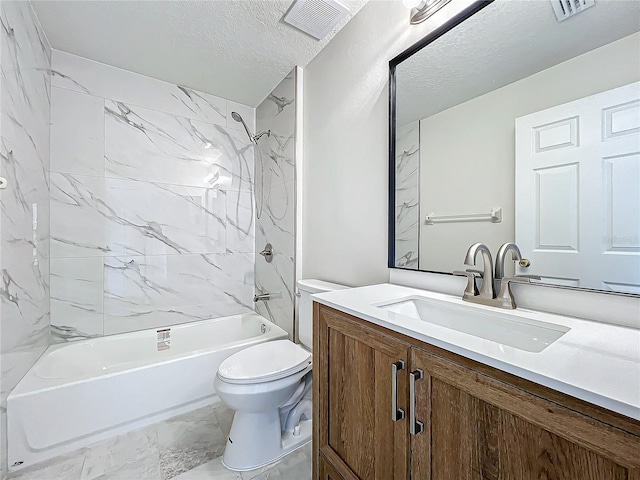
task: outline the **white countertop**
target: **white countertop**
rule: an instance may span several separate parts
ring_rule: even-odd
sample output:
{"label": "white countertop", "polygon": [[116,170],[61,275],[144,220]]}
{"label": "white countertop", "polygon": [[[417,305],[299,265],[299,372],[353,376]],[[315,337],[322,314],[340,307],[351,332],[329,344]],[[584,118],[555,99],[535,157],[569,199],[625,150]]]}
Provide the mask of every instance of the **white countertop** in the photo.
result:
{"label": "white countertop", "polygon": [[453,296],[392,284],[382,284],[312,295],[313,300],[378,325],[559,391],[640,421],[640,330],[636,329],[523,309],[509,310],[497,309],[516,316],[524,315],[538,321],[563,325],[571,329],[539,353],[532,353],[386,310],[372,305],[415,295],[430,298],[450,301],[457,304],[472,305],[480,310],[496,310],[494,307],[471,304]]}

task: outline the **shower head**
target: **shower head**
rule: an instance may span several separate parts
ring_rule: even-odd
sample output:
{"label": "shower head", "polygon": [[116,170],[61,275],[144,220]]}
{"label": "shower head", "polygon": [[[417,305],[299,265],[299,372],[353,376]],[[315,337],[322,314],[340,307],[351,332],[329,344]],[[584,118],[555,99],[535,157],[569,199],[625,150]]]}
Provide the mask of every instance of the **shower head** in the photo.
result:
{"label": "shower head", "polygon": [[247,134],[252,142],[256,144],[260,137],[264,135],[271,136],[271,130],[261,132],[256,135],[253,135],[244,121],[241,115],[234,111],[231,114],[233,120],[242,124]]}
{"label": "shower head", "polygon": [[256,143],[256,140],[251,132],[240,114],[235,111],[231,113],[233,120],[242,124],[247,134],[252,142]]}

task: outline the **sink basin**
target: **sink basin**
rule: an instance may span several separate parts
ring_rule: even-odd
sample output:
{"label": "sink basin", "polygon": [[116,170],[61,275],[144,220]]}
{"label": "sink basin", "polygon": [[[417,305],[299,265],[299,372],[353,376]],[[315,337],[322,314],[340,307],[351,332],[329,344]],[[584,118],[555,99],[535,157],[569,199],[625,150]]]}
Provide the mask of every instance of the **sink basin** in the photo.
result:
{"label": "sink basin", "polygon": [[376,307],[405,316],[495,342],[529,352],[539,353],[571,329],[557,324],[543,322],[528,318],[520,312],[516,315],[505,313],[498,310],[486,310],[470,305],[459,304],[437,299],[416,296],[412,296],[390,302],[375,304]]}

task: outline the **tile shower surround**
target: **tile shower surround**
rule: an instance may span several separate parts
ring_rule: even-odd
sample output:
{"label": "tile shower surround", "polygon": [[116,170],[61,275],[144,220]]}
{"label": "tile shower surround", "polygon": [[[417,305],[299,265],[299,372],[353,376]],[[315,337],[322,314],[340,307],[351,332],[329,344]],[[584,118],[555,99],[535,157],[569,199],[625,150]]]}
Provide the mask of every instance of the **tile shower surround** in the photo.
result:
{"label": "tile shower surround", "polygon": [[53,339],[69,341],[242,313],[253,309],[254,273],[253,148],[240,124],[231,120],[230,111],[238,111],[251,126],[254,118],[253,108],[54,50],[52,62],[51,157],[51,319]]}
{"label": "tile shower surround", "polygon": [[1,38],[0,71],[0,174],[7,179],[7,187],[0,191],[0,271],[2,278],[0,289],[0,361],[2,380],[0,384],[0,479],[6,471],[6,397],[47,347],[49,339],[49,160],[50,75],[51,48],[28,2],[1,1],[0,6]]}
{"label": "tile shower surround", "polygon": [[[274,255],[272,262],[268,264],[260,255],[256,260],[256,291],[272,293],[272,299],[267,302],[257,302],[256,311],[287,331],[291,336],[293,327],[295,274],[294,264],[295,248],[294,224],[295,216],[295,163],[295,69],[278,85],[256,109],[256,119],[258,131],[270,130],[272,135],[262,137],[259,141],[260,151],[256,157],[256,203],[259,210],[262,201],[262,215],[256,221],[256,250],[261,251],[267,243],[272,243]],[[262,200],[259,193],[263,189],[264,193]]]}

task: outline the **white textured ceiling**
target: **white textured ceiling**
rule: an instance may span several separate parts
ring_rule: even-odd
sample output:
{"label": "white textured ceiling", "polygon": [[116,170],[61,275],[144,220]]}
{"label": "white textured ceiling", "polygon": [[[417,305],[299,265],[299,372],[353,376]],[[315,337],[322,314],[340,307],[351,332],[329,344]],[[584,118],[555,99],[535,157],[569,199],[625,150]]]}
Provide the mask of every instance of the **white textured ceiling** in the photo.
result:
{"label": "white textured ceiling", "polygon": [[497,0],[399,65],[397,69],[397,125],[403,125],[424,118],[511,83],[640,30],[640,0],[597,0],[594,6],[560,23],[556,19],[549,0]]}
{"label": "white textured ceiling", "polygon": [[86,1],[52,0],[31,2],[53,48],[169,82],[185,86],[256,107],[295,65],[305,66],[368,0],[341,0],[352,12],[326,37],[320,42],[281,21],[293,0],[220,0],[198,1]]}

